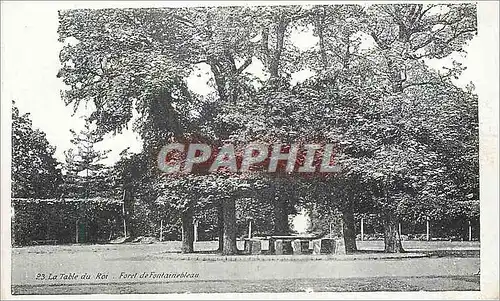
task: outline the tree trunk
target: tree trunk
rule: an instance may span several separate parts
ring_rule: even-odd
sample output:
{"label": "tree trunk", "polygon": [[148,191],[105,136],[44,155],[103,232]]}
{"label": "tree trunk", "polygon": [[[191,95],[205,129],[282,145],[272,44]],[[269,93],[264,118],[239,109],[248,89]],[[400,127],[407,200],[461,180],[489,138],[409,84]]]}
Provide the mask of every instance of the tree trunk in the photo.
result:
{"label": "tree trunk", "polygon": [[345,248],[347,254],[356,252],[357,251],[356,240],[356,235],[354,217],[353,211],[349,209],[342,211],[343,232]]}
{"label": "tree trunk", "polygon": [[226,79],[224,75],[224,71],[220,63],[215,59],[211,59],[210,62],[211,69],[214,76],[215,81],[219,97],[224,102],[227,98],[226,83]]}
{"label": "tree trunk", "polygon": [[328,62],[326,52],[324,40],[324,33],[323,35],[326,12],[326,7],[323,7],[323,13],[318,25],[317,25],[319,41],[320,51],[323,67],[324,70],[326,70],[328,66]]}
{"label": "tree trunk", "polygon": [[264,27],[262,30],[261,35],[262,35],[261,44],[261,51],[264,55],[262,59],[264,64],[267,65],[269,60],[268,58],[269,54],[269,50],[268,46],[269,40],[269,32],[268,28]]}
{"label": "tree trunk", "polygon": [[392,84],[392,88],[394,93],[399,93],[403,92],[403,83],[405,80],[402,75],[402,71],[399,66],[397,66],[393,60],[389,59],[388,62],[388,66],[390,74],[390,80]]}
{"label": "tree trunk", "polygon": [[276,27],[276,45],[273,57],[270,63],[270,80],[272,81],[278,78],[281,58],[284,42],[284,38],[286,30],[288,23],[283,17],[281,17]]}
{"label": "tree trunk", "polygon": [[398,219],[394,215],[390,213],[386,213],[383,217],[384,235],[384,251],[387,253],[399,253],[404,252],[402,245],[398,228]]}
{"label": "tree trunk", "polygon": [[125,187],[124,193],[124,197],[123,202],[124,202],[123,207],[125,223],[124,227],[126,228],[126,237],[135,237],[134,224],[133,220],[134,212],[134,196],[133,191],[131,187]]}
{"label": "tree trunk", "polygon": [[224,226],[223,207],[222,202],[219,202],[217,205],[217,214],[218,220],[217,218],[218,226],[218,252],[222,252],[223,251],[224,231]]}
{"label": "tree trunk", "polygon": [[278,197],[274,202],[274,235],[288,235],[289,233],[288,215],[286,209],[286,201],[281,198]]}
{"label": "tree trunk", "polygon": [[182,221],[182,253],[193,253],[194,251],[193,243],[194,241],[194,237],[193,214],[193,208],[189,208],[184,211],[183,212],[181,217]]}
{"label": "tree trunk", "polygon": [[223,244],[222,255],[232,255],[237,254],[236,237],[237,233],[236,232],[236,216],[235,199],[224,199],[223,202],[223,219],[224,227]]}

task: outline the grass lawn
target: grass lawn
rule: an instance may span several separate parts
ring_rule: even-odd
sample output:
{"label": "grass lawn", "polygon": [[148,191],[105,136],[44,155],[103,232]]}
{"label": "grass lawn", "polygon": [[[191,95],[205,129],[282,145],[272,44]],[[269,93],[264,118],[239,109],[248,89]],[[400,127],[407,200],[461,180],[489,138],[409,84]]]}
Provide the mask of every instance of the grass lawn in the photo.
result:
{"label": "grass lawn", "polygon": [[[479,270],[479,243],[468,244],[452,242],[419,242],[405,248],[409,251],[419,250],[431,253],[432,257],[396,259],[364,259],[362,255],[356,260],[347,259],[343,260],[299,261],[196,261],[167,258],[162,254],[177,252],[181,242],[163,242],[151,244],[38,246],[12,249],[12,293],[17,294],[73,294],[166,293],[206,293],[301,292],[312,291],[316,292],[417,291],[479,290],[479,276],[473,276]],[[175,272],[198,273],[200,278],[192,279],[164,279],[160,280],[142,279],[122,279],[118,276],[123,272],[130,273],[153,272]],[[81,275],[85,273],[94,275],[98,272],[109,274],[108,278],[104,280],[59,279],[48,281],[40,281],[35,278],[38,273],[74,273]],[[217,242],[197,242],[195,248],[199,251],[213,250]],[[360,242],[358,245],[363,253],[369,253],[368,248],[384,242]],[[305,258],[309,255],[297,255]]]}

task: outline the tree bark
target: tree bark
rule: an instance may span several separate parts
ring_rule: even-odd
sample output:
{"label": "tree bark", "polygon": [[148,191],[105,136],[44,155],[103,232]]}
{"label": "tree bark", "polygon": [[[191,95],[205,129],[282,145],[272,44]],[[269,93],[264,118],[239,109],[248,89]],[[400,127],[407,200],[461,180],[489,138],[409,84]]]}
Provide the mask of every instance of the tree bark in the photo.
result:
{"label": "tree bark", "polygon": [[345,248],[347,254],[356,252],[357,251],[356,240],[356,233],[355,228],[354,215],[352,209],[347,209],[342,212],[343,232]]}
{"label": "tree bark", "polygon": [[394,93],[399,93],[403,92],[403,83],[406,79],[402,76],[402,72],[403,72],[400,67],[396,65],[396,64],[392,59],[388,59],[388,66],[390,74],[390,80],[392,84],[392,88]]}
{"label": "tree bark", "polygon": [[134,224],[133,220],[134,212],[134,199],[133,188],[129,186],[125,187],[124,196],[124,200],[123,198],[124,203],[123,207],[124,211],[124,215],[126,231],[127,232],[125,236],[128,237],[135,237]]}
{"label": "tree bark", "polygon": [[281,198],[278,189],[279,178],[275,178],[275,182],[270,182],[270,195],[272,199],[273,206],[274,222],[274,226],[273,230],[274,235],[288,235],[290,231],[288,221],[288,215],[286,205],[286,201],[282,196]]}
{"label": "tree bark", "polygon": [[286,209],[286,201],[281,198],[277,197],[274,202],[274,234],[277,235],[288,235],[289,233],[288,215]]}
{"label": "tree bark", "polygon": [[387,253],[399,253],[404,252],[401,241],[400,234],[398,228],[398,219],[391,213],[387,213],[383,215],[384,237],[384,251]]}
{"label": "tree bark", "polygon": [[222,204],[223,208],[223,217],[224,227],[223,244],[222,255],[233,255],[237,254],[236,235],[236,217],[235,210],[236,212],[235,203],[235,199],[225,199]]}
{"label": "tree bark", "polygon": [[269,60],[269,50],[268,46],[269,36],[269,32],[268,28],[264,27],[262,30],[261,35],[262,33],[261,46],[261,51],[263,54],[262,60],[265,65],[267,65]]}
{"label": "tree bark", "polygon": [[223,211],[223,207],[222,202],[219,202],[217,205],[217,212],[218,232],[218,252],[222,252],[223,251],[224,231],[224,224]]}
{"label": "tree bark", "polygon": [[212,58],[209,60],[210,64],[211,70],[214,75],[214,77],[218,93],[219,96],[222,101],[226,101],[227,97],[226,90],[226,78],[224,75],[224,71],[220,63],[217,59]]}
{"label": "tree bark", "polygon": [[182,218],[182,253],[192,253],[194,252],[194,248],[193,244],[194,240],[194,236],[193,213],[193,208],[189,208],[182,212],[181,220]]}
{"label": "tree bark", "polygon": [[276,46],[274,52],[273,57],[270,63],[270,81],[277,79],[279,74],[279,69],[284,42],[284,37],[288,23],[282,16],[277,24],[276,37]]}
{"label": "tree bark", "polygon": [[326,52],[324,40],[324,33],[323,35],[326,13],[326,9],[327,8],[323,7],[323,13],[321,19],[318,23],[317,27],[318,29],[318,33],[320,50],[321,58],[323,66],[323,69],[326,70],[328,66],[328,62]]}

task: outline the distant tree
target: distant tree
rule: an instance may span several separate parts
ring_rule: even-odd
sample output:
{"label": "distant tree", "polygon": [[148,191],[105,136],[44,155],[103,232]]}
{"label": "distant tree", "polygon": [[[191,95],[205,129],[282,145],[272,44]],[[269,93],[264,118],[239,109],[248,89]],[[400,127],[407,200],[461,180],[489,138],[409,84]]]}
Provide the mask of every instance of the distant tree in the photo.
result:
{"label": "distant tree", "polygon": [[58,196],[57,192],[62,180],[61,170],[58,162],[53,156],[55,152],[55,147],[51,146],[48,141],[45,133],[37,129],[34,129],[29,114],[21,114],[13,101],[12,116],[12,185],[11,194],[13,198],[50,198]]}
{"label": "distant tree", "polygon": [[64,179],[63,192],[66,196],[70,196],[80,198],[87,198],[96,196],[103,193],[108,189],[106,181],[108,171],[106,166],[100,162],[108,157],[109,150],[103,151],[95,150],[96,143],[101,142],[104,138],[91,128],[91,122],[87,120],[83,129],[78,133],[73,130],[70,130],[73,136],[71,143],[75,146],[64,152],[66,161],[64,165],[65,174]]}

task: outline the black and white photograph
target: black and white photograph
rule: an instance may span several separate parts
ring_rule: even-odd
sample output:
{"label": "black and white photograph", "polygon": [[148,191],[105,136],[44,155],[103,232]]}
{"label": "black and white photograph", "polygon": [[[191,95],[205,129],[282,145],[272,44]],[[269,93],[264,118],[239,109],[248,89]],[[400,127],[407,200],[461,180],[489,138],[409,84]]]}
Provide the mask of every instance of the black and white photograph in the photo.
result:
{"label": "black and white photograph", "polygon": [[399,1],[226,2],[116,1],[90,2],[2,1],[1,42],[2,246],[2,299],[125,297],[181,299],[299,299],[378,298],[498,299],[498,1],[427,2]]}

